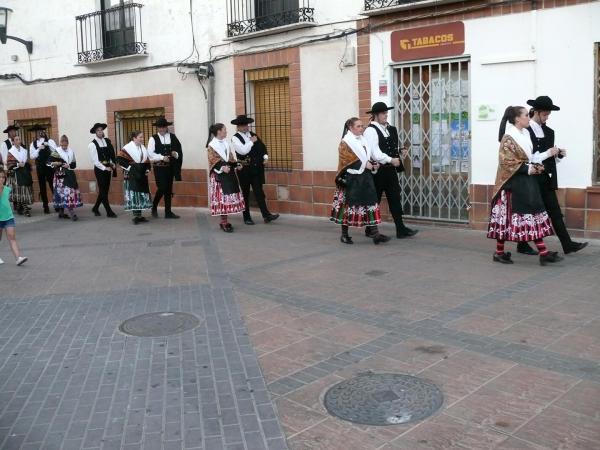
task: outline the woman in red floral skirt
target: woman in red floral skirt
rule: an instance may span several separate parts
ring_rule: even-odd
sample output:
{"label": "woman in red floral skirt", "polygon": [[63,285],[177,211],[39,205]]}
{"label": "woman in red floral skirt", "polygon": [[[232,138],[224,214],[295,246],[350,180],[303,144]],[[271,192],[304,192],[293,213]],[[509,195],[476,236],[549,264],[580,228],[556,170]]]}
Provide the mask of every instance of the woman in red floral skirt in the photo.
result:
{"label": "woman in red floral skirt", "polygon": [[528,132],[529,118],[526,108],[519,106],[509,106],[504,113],[499,132],[500,147],[499,152],[499,161],[487,237],[497,241],[496,251],[493,256],[493,261],[505,264],[512,264],[511,253],[504,250],[505,241],[522,242],[533,241],[538,248],[540,264],[554,263],[563,259],[557,253],[548,251],[542,239],[554,233],[539,190],[539,185],[535,177],[543,172],[542,155],[538,153],[532,154],[533,146]]}

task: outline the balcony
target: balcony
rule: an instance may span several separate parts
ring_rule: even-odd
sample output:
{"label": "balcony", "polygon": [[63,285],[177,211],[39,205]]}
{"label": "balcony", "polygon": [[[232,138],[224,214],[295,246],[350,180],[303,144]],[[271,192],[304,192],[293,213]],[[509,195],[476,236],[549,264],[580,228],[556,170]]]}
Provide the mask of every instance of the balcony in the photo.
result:
{"label": "balcony", "polygon": [[310,7],[310,0],[227,0],[227,36],[232,40],[238,40],[259,35],[270,34],[291,29],[314,26],[314,8]]}
{"label": "balcony", "polygon": [[437,6],[449,3],[463,2],[465,0],[364,0],[364,8],[363,15],[371,16],[391,13],[404,10],[423,8],[431,6]]}
{"label": "balcony", "polygon": [[76,17],[77,51],[79,64],[86,64],[95,63],[121,57],[135,55],[146,56],[146,44],[142,38],[141,9],[143,5],[135,3],[121,3],[120,5]]}

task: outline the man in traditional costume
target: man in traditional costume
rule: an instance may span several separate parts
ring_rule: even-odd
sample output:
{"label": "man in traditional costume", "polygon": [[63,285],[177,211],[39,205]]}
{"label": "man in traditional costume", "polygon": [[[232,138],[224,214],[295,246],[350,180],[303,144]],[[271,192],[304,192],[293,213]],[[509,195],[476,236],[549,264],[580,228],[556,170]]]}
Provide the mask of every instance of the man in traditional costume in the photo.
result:
{"label": "man in traditional costume", "polygon": [[35,160],[40,196],[43,206],[44,213],[49,215],[48,198],[46,184],[49,186],[50,193],[53,194],[53,186],[54,172],[52,168],[48,166],[48,159],[52,151],[56,149],[57,145],[53,140],[48,138],[46,131],[46,127],[42,125],[35,125],[28,130],[37,132],[36,138],[32,142],[30,146],[30,158]]}
{"label": "man in traditional costume", "polygon": [[506,109],[499,131],[500,148],[499,153],[499,160],[488,230],[488,238],[497,240],[496,251],[493,256],[493,261],[504,264],[512,264],[511,253],[504,250],[505,241],[524,242],[533,241],[538,249],[540,265],[555,263],[563,259],[556,252],[549,252],[542,238],[553,234],[551,222],[545,208],[536,178],[544,171],[543,158],[558,155],[558,150],[552,150],[546,155],[532,152],[533,146],[528,132],[529,120],[527,109],[519,106],[511,106]]}
{"label": "man in traditional costume", "polygon": [[[543,162],[545,171],[537,177],[540,187],[540,191],[546,210],[550,217],[555,232],[560,241],[565,254],[574,253],[588,246],[588,242],[573,242],[564,222],[560,205],[556,193],[558,188],[557,171],[557,165],[566,154],[566,150],[556,148],[554,144],[554,130],[548,127],[546,123],[552,111],[560,111],[559,107],[555,105],[549,96],[540,96],[533,100],[528,100],[527,104],[532,107],[530,125],[528,129],[533,145],[533,152],[544,156],[552,149],[556,149],[560,152],[552,157],[547,157]],[[518,242],[517,251],[524,254],[537,255],[536,251],[525,242]]]}
{"label": "man in traditional costume", "polygon": [[243,195],[245,204],[245,209],[243,215],[245,225],[255,225],[250,214],[250,202],[249,197],[251,187],[254,194],[265,223],[272,222],[278,218],[280,214],[272,214],[268,209],[263,188],[265,181],[265,169],[264,165],[268,158],[267,148],[260,138],[254,133],[249,130],[249,125],[255,120],[244,115],[239,115],[230,123],[237,126],[237,131],[232,138],[232,143],[238,159],[242,166],[238,173],[239,180]]}
{"label": "man in traditional costume", "polygon": [[182,145],[174,133],[170,133],[168,127],[174,123],[171,123],[161,116],[153,125],[157,127],[158,133],[150,137],[148,144],[148,153],[153,164],[155,180],[157,186],[157,190],[153,200],[152,217],[158,217],[157,207],[162,197],[164,197],[165,212],[165,218],[170,219],[179,219],[180,217],[172,212],[171,205],[173,194],[173,180],[181,181],[182,153]]}
{"label": "man in traditional costume", "polygon": [[6,170],[6,167],[8,155],[8,150],[12,147],[14,138],[17,134],[19,127],[14,125],[10,125],[2,132],[8,134],[8,138],[0,143],[0,170]]}
{"label": "man in traditional costume", "polygon": [[372,238],[374,244],[388,242],[391,238],[379,233],[377,225],[382,222],[372,172],[378,169],[378,163],[372,162],[372,150],[363,136],[363,125],[360,119],[353,117],[346,121],[342,138],[338,148],[339,156],[338,172],[335,180],[336,184],[330,220],[337,224],[341,225],[341,233],[340,242],[347,244],[353,244],[352,238],[349,234],[349,227],[357,227],[370,226],[370,232],[367,236]]}
{"label": "man in traditional costume", "polygon": [[[371,115],[371,122],[364,132],[364,137],[373,151],[373,159],[381,165],[374,177],[378,201],[380,205],[384,191],[388,202],[389,209],[396,227],[396,237],[400,239],[413,236],[418,232],[407,227],[403,221],[403,210],[401,204],[401,194],[398,177],[398,173],[405,170],[400,158],[406,156],[406,149],[400,149],[397,129],[388,123],[388,111],[394,109],[383,102],[376,102],[367,113]],[[368,226],[366,230],[367,235],[373,231]]]}
{"label": "man in traditional costume", "polygon": [[116,218],[117,216],[111,208],[108,197],[110,188],[111,177],[117,177],[116,167],[117,167],[115,150],[109,138],[105,137],[104,131],[108,125],[104,123],[95,123],[90,130],[90,133],[95,135],[93,139],[88,146],[91,161],[94,166],[94,172],[96,179],[98,192],[97,199],[92,209],[95,216],[101,216],[99,209],[101,204],[104,206],[107,216],[111,218]]}

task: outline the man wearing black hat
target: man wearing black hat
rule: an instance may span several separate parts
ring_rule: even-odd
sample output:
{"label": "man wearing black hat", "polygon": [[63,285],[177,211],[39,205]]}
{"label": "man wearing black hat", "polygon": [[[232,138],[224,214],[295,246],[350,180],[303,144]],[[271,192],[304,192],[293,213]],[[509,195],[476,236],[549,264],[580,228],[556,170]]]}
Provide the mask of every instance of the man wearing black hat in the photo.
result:
{"label": "man wearing black hat", "polygon": [[[371,122],[364,132],[364,137],[372,148],[374,157],[380,166],[374,177],[378,200],[380,204],[383,192],[385,192],[389,208],[396,226],[396,235],[398,239],[414,236],[418,231],[407,228],[403,221],[403,214],[398,176],[398,172],[405,171],[400,158],[406,156],[406,148],[400,149],[397,129],[387,123],[388,113],[394,107],[389,107],[383,102],[376,102],[366,114],[371,114]],[[367,227],[366,234],[371,234],[372,230]]]}
{"label": "man wearing black hat", "polygon": [[6,169],[8,153],[8,150],[12,147],[12,143],[14,138],[17,134],[19,127],[14,125],[10,125],[2,132],[8,134],[8,138],[0,143],[0,169]]}
{"label": "man wearing black hat", "polygon": [[[554,230],[561,243],[565,254],[577,252],[587,246],[587,242],[580,243],[572,241],[566,227],[556,193],[558,189],[556,163],[566,156],[566,150],[554,147],[554,130],[548,127],[546,123],[552,111],[560,111],[559,107],[553,104],[552,99],[547,96],[540,96],[533,100],[528,100],[527,104],[532,107],[530,114],[531,120],[528,128],[533,146],[533,153],[539,153],[543,160],[544,172],[536,177],[540,186],[540,190],[546,210],[551,219]],[[537,255],[536,251],[525,242],[518,242],[517,251],[524,254]]]}
{"label": "man wearing black hat", "polygon": [[232,138],[232,142],[237,155],[238,162],[242,164],[242,169],[238,173],[241,188],[245,203],[245,209],[243,215],[245,225],[255,225],[250,214],[250,204],[249,200],[250,188],[252,188],[265,223],[272,222],[278,218],[280,214],[271,214],[267,208],[263,185],[265,183],[264,164],[268,159],[268,155],[266,146],[255,133],[249,131],[249,125],[255,120],[244,115],[239,115],[230,123],[237,126],[237,131]]}
{"label": "man wearing black hat", "polygon": [[181,217],[171,212],[171,203],[173,195],[173,180],[181,181],[182,151],[182,146],[175,134],[169,132],[168,127],[174,123],[171,123],[161,116],[153,125],[157,127],[158,133],[150,137],[147,148],[150,158],[153,163],[155,179],[157,186],[157,190],[153,200],[152,217],[158,217],[157,206],[164,195],[165,213],[165,218],[170,219],[178,219]]}
{"label": "man wearing black hat", "polygon": [[36,164],[36,171],[38,180],[40,195],[43,204],[44,214],[50,214],[46,187],[46,183],[49,185],[50,193],[53,194],[53,187],[54,169],[48,166],[48,159],[53,151],[55,151],[57,146],[53,140],[48,138],[46,131],[46,127],[42,125],[35,125],[28,130],[37,132],[37,137],[32,142],[30,146],[30,158],[35,160]]}
{"label": "man wearing black hat", "polygon": [[94,169],[95,176],[97,181],[98,193],[97,199],[92,210],[95,216],[100,216],[99,208],[101,203],[104,207],[108,217],[113,218],[118,217],[112,210],[110,205],[108,196],[111,182],[111,177],[117,177],[116,166],[116,159],[115,150],[110,140],[105,137],[104,131],[108,125],[104,123],[95,123],[90,130],[90,134],[95,134],[94,138],[88,146],[88,149]]}

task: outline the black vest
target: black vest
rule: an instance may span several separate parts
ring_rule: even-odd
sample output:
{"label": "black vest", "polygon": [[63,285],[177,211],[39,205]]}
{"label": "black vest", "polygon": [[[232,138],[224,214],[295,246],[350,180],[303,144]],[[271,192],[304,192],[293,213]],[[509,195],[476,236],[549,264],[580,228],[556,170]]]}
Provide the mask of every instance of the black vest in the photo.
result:
{"label": "black vest", "polygon": [[[536,177],[540,183],[542,188],[553,190],[557,190],[558,188],[557,178],[556,161],[554,157],[550,157],[543,161],[544,169],[545,167],[544,173]],[[554,147],[554,131],[545,125],[541,125],[544,134],[544,138],[538,138],[531,127],[526,128],[529,132],[533,146],[533,153],[542,153],[553,147]]]}
{"label": "black vest", "polygon": [[[386,128],[390,136],[385,137],[383,133],[375,124],[370,124],[369,127],[372,127],[376,132],[378,136],[378,142],[380,150],[387,155],[393,158],[400,158],[399,149],[399,142],[398,133],[396,128],[390,125]],[[400,166],[396,170],[399,172],[405,171],[401,161]]]}
{"label": "black vest", "polygon": [[174,133],[170,133],[171,144],[164,144],[161,142],[159,134],[154,134],[153,136],[155,143],[155,153],[160,154],[164,156],[170,156],[171,152],[175,151],[181,156],[181,144]]}
{"label": "black vest", "polygon": [[[264,155],[268,155],[267,149],[265,145],[255,133],[250,132],[251,136],[257,137],[257,141],[253,145],[250,151],[247,155],[241,155],[236,152],[238,159],[242,164],[246,163],[252,166],[259,167],[264,167]],[[245,140],[243,136],[238,131],[234,136],[239,139],[243,146],[245,144]]]}
{"label": "black vest", "polygon": [[106,142],[107,146],[105,147],[101,147],[95,138],[92,142],[94,144],[97,150],[98,160],[103,164],[110,162],[115,163],[116,158],[115,155],[115,151],[110,139],[104,138]]}
{"label": "black vest", "polygon": [[11,150],[10,149],[12,146],[12,141],[11,143],[10,139],[6,139],[4,142],[7,148],[7,150]]}
{"label": "black vest", "polygon": [[[44,167],[44,169],[47,165],[48,159],[50,156],[52,151],[50,147],[46,145],[44,149],[40,150],[37,158],[36,159],[36,166],[39,167]],[[37,141],[37,137],[33,142],[34,148],[38,149]],[[48,144],[49,139],[46,136],[43,141],[47,144]]]}

